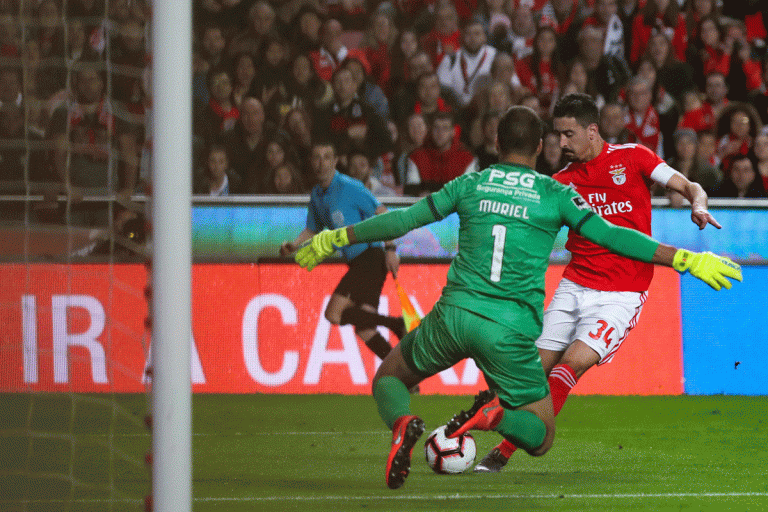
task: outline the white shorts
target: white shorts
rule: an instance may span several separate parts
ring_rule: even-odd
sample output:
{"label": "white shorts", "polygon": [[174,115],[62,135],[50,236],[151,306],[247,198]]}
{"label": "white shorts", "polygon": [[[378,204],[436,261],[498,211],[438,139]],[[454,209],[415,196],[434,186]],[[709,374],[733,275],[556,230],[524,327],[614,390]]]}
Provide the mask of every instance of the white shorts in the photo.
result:
{"label": "white shorts", "polygon": [[647,297],[647,292],[618,292],[594,290],[577,284],[567,279],[562,279],[549,305],[544,314],[542,334],[536,342],[538,348],[559,352],[563,352],[577,339],[582,341],[600,355],[599,364],[609,363],[621,344],[636,325]]}

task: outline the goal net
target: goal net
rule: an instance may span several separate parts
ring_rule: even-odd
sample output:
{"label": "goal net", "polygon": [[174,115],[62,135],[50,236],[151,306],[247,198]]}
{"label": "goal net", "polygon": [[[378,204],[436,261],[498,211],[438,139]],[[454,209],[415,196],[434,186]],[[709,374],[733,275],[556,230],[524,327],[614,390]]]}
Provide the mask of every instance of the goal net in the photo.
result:
{"label": "goal net", "polygon": [[149,289],[151,276],[145,240],[146,208],[143,197],[149,179],[148,78],[149,5],[135,1],[23,0],[0,5],[0,272],[0,492],[0,511],[145,510],[145,499],[151,492],[151,444],[149,391],[145,365],[150,340]]}

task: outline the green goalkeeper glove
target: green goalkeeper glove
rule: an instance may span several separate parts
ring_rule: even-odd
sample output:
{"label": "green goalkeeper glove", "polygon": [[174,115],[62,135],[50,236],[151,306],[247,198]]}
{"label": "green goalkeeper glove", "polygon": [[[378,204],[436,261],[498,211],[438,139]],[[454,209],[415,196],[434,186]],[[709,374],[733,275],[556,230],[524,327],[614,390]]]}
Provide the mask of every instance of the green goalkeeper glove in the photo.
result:
{"label": "green goalkeeper glove", "polygon": [[703,281],[716,290],[720,290],[723,286],[729,290],[732,285],[726,276],[742,282],[742,276],[741,267],[728,258],[719,256],[711,252],[696,253],[683,249],[679,249],[675,254],[673,261],[673,268],[681,273],[688,271],[695,277]]}
{"label": "green goalkeeper glove", "polygon": [[347,228],[343,227],[332,231],[328,230],[324,230],[313,236],[309,243],[296,252],[295,260],[301,267],[305,267],[309,272],[313,269],[323,260],[334,253],[336,249],[350,244],[347,233]]}

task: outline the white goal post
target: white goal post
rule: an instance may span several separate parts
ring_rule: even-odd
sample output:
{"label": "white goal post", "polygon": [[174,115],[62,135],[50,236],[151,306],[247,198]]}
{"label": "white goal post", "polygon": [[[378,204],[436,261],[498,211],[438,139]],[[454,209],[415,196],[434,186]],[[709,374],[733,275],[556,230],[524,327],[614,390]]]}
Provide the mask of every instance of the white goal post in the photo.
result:
{"label": "white goal post", "polygon": [[189,512],[191,508],[191,386],[190,363],[191,315],[191,207],[192,145],[192,3],[188,0],[164,0],[152,3],[152,65],[153,117],[152,226],[152,329],[153,357],[152,402],[153,414],[152,439],[153,461],[152,488],[153,510],[157,512]]}

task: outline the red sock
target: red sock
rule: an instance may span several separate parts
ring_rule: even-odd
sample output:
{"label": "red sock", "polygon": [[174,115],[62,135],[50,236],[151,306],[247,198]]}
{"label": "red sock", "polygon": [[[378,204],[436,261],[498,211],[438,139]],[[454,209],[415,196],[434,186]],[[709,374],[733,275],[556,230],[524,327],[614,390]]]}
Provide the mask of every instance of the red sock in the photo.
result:
{"label": "red sock", "polygon": [[[548,380],[550,387],[553,402],[554,414],[557,415],[562,408],[571,390],[578,380],[574,371],[568,364],[561,364],[555,366],[552,370]],[[500,451],[502,455],[508,458],[513,454],[517,447],[505,438],[497,447]]]}
{"label": "red sock", "polygon": [[514,452],[517,448],[515,445],[506,439],[503,439],[501,443],[497,447],[501,453],[504,457],[509,458]]}
{"label": "red sock", "polygon": [[551,371],[548,380],[550,387],[553,402],[554,414],[557,415],[562,408],[571,390],[577,382],[577,378],[574,370],[568,364],[558,364]]}

